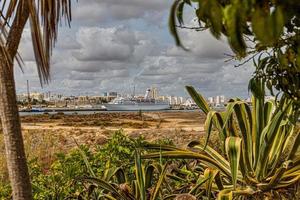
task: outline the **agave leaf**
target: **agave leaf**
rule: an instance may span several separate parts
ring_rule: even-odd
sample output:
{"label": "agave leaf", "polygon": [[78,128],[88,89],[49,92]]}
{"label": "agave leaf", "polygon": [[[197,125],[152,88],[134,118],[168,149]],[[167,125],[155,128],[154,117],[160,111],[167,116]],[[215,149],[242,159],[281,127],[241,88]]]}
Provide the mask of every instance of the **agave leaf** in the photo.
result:
{"label": "agave leaf", "polygon": [[163,158],[182,159],[198,159],[202,161],[208,166],[218,169],[227,176],[230,177],[231,177],[230,171],[226,168],[220,165],[213,159],[205,155],[200,153],[196,153],[191,151],[185,150],[187,151],[164,151],[160,153],[150,153],[142,156],[142,158],[147,159],[160,158],[161,155]]}
{"label": "agave leaf", "polygon": [[[293,167],[285,172],[284,175],[284,177],[287,177],[291,175],[292,176],[297,176],[298,171],[300,171],[300,158],[297,159],[299,160],[293,161]],[[294,174],[296,171],[296,175]]]}
{"label": "agave leaf", "polygon": [[239,127],[240,131],[240,135],[241,135],[243,139],[242,142],[243,142],[242,155],[241,155],[243,158],[240,163],[241,171],[243,168],[244,173],[242,173],[247,175],[253,171],[252,154],[252,141],[251,128],[252,124],[250,124],[249,120],[252,116],[251,115],[250,109],[246,109],[250,106],[244,103],[240,103],[242,104],[237,104],[233,107]]}
{"label": "agave leaf", "polygon": [[194,88],[195,87],[190,86],[186,86],[186,90],[187,90],[189,94],[200,109],[207,115],[210,110],[210,109],[206,101]]}
{"label": "agave leaf", "polygon": [[300,145],[300,129],[297,134],[296,132],[296,136],[292,145],[292,147],[288,154],[287,159],[290,160],[294,159],[297,151]]}
{"label": "agave leaf", "polygon": [[230,121],[231,118],[232,120],[232,116],[235,110],[234,109],[236,105],[240,104],[244,104],[245,103],[239,100],[233,100],[227,104],[226,111],[224,113],[224,123],[222,128],[225,129],[228,125]]}
{"label": "agave leaf", "polygon": [[149,143],[145,143],[144,145],[143,143],[143,148],[147,149],[151,149],[155,150],[156,148],[156,150],[169,151],[184,150],[179,148],[178,148],[174,146],[169,145],[157,144]]}
{"label": "agave leaf", "polygon": [[146,200],[147,197],[146,196],[145,179],[145,173],[144,173],[141,161],[141,156],[139,150],[136,150],[135,153],[135,170],[137,183],[139,196],[141,200]]}
{"label": "agave leaf", "polygon": [[285,188],[291,185],[296,183],[296,182],[300,180],[300,173],[299,171],[299,175],[294,177],[295,178],[290,179],[286,181],[281,181],[275,186],[273,187],[276,189]]}
{"label": "agave leaf", "polygon": [[208,200],[210,199],[211,195],[211,193],[213,181],[214,180],[216,176],[219,172],[218,170],[207,168],[204,172],[204,179],[208,179],[205,183],[206,195],[208,198]]}
{"label": "agave leaf", "polygon": [[228,137],[226,140],[225,144],[227,156],[228,156],[231,169],[232,181],[232,183],[235,190],[237,182],[238,174],[238,170],[240,158],[241,152],[241,138],[237,137]]}
{"label": "agave leaf", "polygon": [[157,182],[154,190],[151,196],[151,200],[156,200],[158,196],[158,193],[161,188],[162,183],[166,176],[167,168],[167,166],[169,165],[165,164],[161,173],[160,173],[158,182]]}
{"label": "agave leaf", "polygon": [[106,171],[105,169],[103,177],[102,179],[106,181],[112,180],[111,179],[114,175],[117,179],[119,184],[125,183],[126,181],[126,177],[125,173],[123,169],[119,167],[112,167],[110,166],[110,162],[107,162],[106,165]]}
{"label": "agave leaf", "polygon": [[[277,135],[274,143],[271,150],[272,153],[270,153],[270,159],[269,157],[271,167],[268,168],[272,169],[270,173],[268,174],[273,174],[274,170],[275,172],[276,167],[280,161],[281,156],[285,153],[286,153],[289,147],[289,145],[293,144],[292,142],[294,131],[294,125],[287,123],[281,123],[281,127]],[[285,160],[287,161],[290,160],[288,155]]]}
{"label": "agave leaf", "polygon": [[285,162],[284,162],[280,168],[276,170],[275,174],[272,176],[268,184],[265,184],[260,187],[259,188],[264,191],[268,190],[272,188],[277,184],[278,184],[278,183],[283,176],[285,171],[286,171],[291,163],[291,161],[287,161]]}
{"label": "agave leaf", "polygon": [[150,166],[147,166],[146,171],[145,184],[145,188],[147,192],[148,188],[150,188],[153,182],[153,178],[154,172],[155,167],[153,165],[148,165]]}
{"label": "agave leaf", "polygon": [[96,178],[96,176],[91,166],[85,153],[82,149],[80,145],[79,145],[75,139],[74,140],[74,141],[78,147],[79,152],[82,157],[85,164],[89,172],[92,177]]}
{"label": "agave leaf", "polygon": [[273,110],[274,112],[274,108],[275,104],[274,101],[267,101],[266,103],[265,101],[264,110],[264,120],[265,124],[268,124],[270,121],[272,114]]}
{"label": "agave leaf", "polygon": [[233,198],[233,193],[231,189],[225,189],[221,191],[218,193],[218,195],[217,199],[220,200],[232,200]]}
{"label": "agave leaf", "polygon": [[82,180],[96,185],[101,188],[111,193],[117,197],[118,199],[127,200],[126,196],[122,195],[116,188],[109,183],[103,180],[97,178],[91,177],[85,177],[87,178],[83,178]]}
{"label": "agave leaf", "polygon": [[166,176],[171,179],[179,182],[184,182],[187,180],[185,179],[180,177],[173,174],[167,174]]}
{"label": "agave leaf", "polygon": [[126,183],[126,176],[124,170],[120,168],[119,168],[115,171],[115,175],[117,179],[119,184]]}
{"label": "agave leaf", "polygon": [[219,171],[218,172],[215,177],[215,182],[219,190],[223,190],[224,188],[224,187],[221,175]]}
{"label": "agave leaf", "polygon": [[210,136],[212,132],[213,125],[218,129],[219,133],[219,135],[222,141],[224,141],[227,136],[226,131],[227,130],[223,129],[224,124],[222,116],[219,112],[211,110],[211,111],[208,112],[204,127],[206,131],[206,139],[205,143],[204,148],[207,146],[209,139]]}
{"label": "agave leaf", "polygon": [[199,177],[195,186],[190,190],[189,194],[195,194],[195,193],[198,189],[200,187],[207,181],[211,178],[210,177],[206,177],[206,178]]}
{"label": "agave leaf", "polygon": [[[208,145],[205,149],[204,146],[202,144],[197,141],[194,141],[190,143],[189,142],[188,147],[196,149],[200,149],[198,150],[203,151],[218,163],[218,165],[227,170],[230,171],[230,165],[228,161],[221,155],[219,153],[209,146]],[[242,178],[240,173],[240,178]]]}
{"label": "agave leaf", "polygon": [[239,189],[241,188],[239,188],[234,190],[230,189],[225,189],[219,192],[218,197],[217,199],[220,200],[231,200],[235,197],[239,195],[253,195],[256,191],[251,188],[251,187],[248,187],[244,188]]}
{"label": "agave leaf", "polygon": [[253,150],[254,164],[254,169],[258,168],[257,167],[258,160],[260,149],[260,141],[262,132],[265,126],[264,121],[264,82],[255,79],[251,79],[249,83],[249,88],[250,88],[253,95],[252,100],[253,104],[252,115],[252,120],[253,124],[252,131]]}
{"label": "agave leaf", "polygon": [[134,190],[134,195],[136,198],[137,199],[138,199],[140,194],[139,193],[139,187],[137,181],[138,180],[133,180],[131,184],[132,186],[133,192]]}
{"label": "agave leaf", "polygon": [[175,199],[177,195],[176,194],[173,194],[169,195],[163,198],[163,200],[174,200]]}
{"label": "agave leaf", "polygon": [[281,111],[279,110],[272,119],[269,125],[265,127],[265,128],[261,137],[260,150],[259,156],[258,160],[259,160],[256,170],[256,177],[260,180],[262,180],[265,175],[267,166],[268,164],[268,157],[270,153],[272,145],[275,140],[276,135],[278,132],[280,127],[280,123],[285,115],[285,111]]}
{"label": "agave leaf", "polygon": [[110,200],[118,200],[110,195],[104,194],[102,194],[98,196],[98,199],[102,199],[100,198],[104,197]]}

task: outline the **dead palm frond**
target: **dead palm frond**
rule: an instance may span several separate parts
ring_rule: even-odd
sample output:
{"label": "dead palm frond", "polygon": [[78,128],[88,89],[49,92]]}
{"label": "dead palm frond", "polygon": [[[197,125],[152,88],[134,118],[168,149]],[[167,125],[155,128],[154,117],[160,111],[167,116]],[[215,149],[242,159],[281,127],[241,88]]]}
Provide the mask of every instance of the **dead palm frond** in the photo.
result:
{"label": "dead palm frond", "polygon": [[[69,26],[72,18],[71,11],[71,4],[72,0],[0,0],[0,50],[6,57],[7,61],[11,62],[17,55],[17,48],[11,48],[11,46],[18,46],[19,41],[15,41],[12,33],[13,28],[21,24],[22,20],[26,22],[29,17],[34,54],[41,83],[48,83],[50,76],[50,58],[52,51],[52,49],[57,39],[58,27],[63,22]],[[22,33],[22,30],[17,31]]]}

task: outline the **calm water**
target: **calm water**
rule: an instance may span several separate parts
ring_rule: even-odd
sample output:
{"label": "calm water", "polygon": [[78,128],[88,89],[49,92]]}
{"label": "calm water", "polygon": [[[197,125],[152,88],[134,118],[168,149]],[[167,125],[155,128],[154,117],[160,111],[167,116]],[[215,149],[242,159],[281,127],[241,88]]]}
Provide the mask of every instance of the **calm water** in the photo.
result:
{"label": "calm water", "polygon": [[[123,112],[136,113],[140,111],[63,111],[65,112],[60,112],[58,113],[63,113],[67,115],[78,114],[82,115],[86,115],[100,113],[118,113]],[[141,111],[144,112],[188,112],[201,111],[199,110],[160,110],[156,111]],[[43,112],[19,112],[20,116],[24,116],[41,115],[45,113]],[[52,114],[56,114],[59,112],[46,112],[51,115]]]}

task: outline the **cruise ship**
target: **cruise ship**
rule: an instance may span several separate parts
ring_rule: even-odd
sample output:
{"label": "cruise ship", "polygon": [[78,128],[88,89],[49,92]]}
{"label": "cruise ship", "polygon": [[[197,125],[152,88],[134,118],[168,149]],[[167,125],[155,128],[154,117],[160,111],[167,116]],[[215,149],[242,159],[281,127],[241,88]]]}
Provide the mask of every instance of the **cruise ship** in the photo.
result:
{"label": "cruise ship", "polygon": [[168,102],[151,98],[150,91],[151,93],[151,89],[148,89],[146,93],[144,98],[133,98],[135,97],[129,98],[117,97],[112,101],[106,104],[104,104],[107,110],[110,111],[136,111],[143,110],[147,111],[156,110],[165,110],[170,109],[170,105]]}

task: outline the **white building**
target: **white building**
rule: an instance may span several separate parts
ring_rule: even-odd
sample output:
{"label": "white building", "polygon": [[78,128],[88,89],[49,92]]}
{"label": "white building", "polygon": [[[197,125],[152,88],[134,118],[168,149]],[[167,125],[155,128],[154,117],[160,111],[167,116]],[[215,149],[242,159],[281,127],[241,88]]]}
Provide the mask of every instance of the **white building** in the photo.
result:
{"label": "white building", "polygon": [[211,104],[215,103],[214,102],[214,98],[213,97],[209,97],[208,99],[208,103]]}
{"label": "white building", "polygon": [[188,107],[190,108],[195,107],[197,106],[195,102],[194,103],[193,99],[190,98],[186,100],[183,104],[183,106]]}

